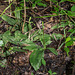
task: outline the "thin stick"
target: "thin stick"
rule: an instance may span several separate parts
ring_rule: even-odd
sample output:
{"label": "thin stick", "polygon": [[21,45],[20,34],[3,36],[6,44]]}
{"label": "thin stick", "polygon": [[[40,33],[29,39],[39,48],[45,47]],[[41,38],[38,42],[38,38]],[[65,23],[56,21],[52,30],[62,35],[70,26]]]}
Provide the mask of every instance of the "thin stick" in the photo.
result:
{"label": "thin stick", "polygon": [[26,20],[26,5],[25,0],[24,1],[24,22],[22,28],[22,33],[24,33],[24,27]]}

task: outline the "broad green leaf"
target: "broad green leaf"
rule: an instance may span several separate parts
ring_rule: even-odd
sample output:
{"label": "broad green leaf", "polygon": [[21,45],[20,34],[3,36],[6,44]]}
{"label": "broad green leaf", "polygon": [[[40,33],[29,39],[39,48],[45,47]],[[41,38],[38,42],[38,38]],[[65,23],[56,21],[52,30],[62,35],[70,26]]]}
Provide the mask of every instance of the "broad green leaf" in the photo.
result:
{"label": "broad green leaf", "polygon": [[2,19],[7,22],[11,25],[15,25],[16,24],[16,20],[13,19],[8,16],[4,15],[3,14]]}
{"label": "broad green leaf", "polygon": [[58,55],[58,52],[53,48],[46,48],[48,49],[53,53],[56,55]]}
{"label": "broad green leaf", "polygon": [[71,8],[71,11],[75,11],[75,6],[74,4]]}
{"label": "broad green leaf", "polygon": [[46,60],[45,62],[44,58],[42,58],[42,63],[45,67],[46,65]]}
{"label": "broad green leaf", "polygon": [[4,44],[2,40],[0,40],[0,46],[3,46]]}
{"label": "broad green leaf", "polygon": [[68,41],[70,42],[65,43],[65,46],[71,46],[73,43],[73,41]]}
{"label": "broad green leaf", "polygon": [[65,47],[64,50],[66,51],[67,55],[68,57],[69,55],[69,50],[70,52],[69,48]]}
{"label": "broad green leaf", "polygon": [[71,40],[71,38],[69,37],[67,37],[65,42],[67,42]]}
{"label": "broad green leaf", "polygon": [[34,69],[37,70],[40,68],[42,59],[44,56],[44,51],[36,50],[37,51],[33,51],[30,56],[30,62]]}

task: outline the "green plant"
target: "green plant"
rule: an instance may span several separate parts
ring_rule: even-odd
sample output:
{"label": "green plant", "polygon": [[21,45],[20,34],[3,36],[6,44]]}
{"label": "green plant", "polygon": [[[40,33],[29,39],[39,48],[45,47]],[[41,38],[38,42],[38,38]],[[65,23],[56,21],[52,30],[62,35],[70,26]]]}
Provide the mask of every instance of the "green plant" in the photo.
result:
{"label": "green plant", "polygon": [[[28,1],[31,7],[36,7],[36,5],[46,7],[47,5],[45,3],[44,4],[42,0],[33,0],[29,1],[31,0],[26,0],[27,3]],[[23,7],[24,4],[23,3],[19,4]],[[20,1],[23,2],[23,1],[24,0]]]}
{"label": "green plant", "polygon": [[[45,50],[47,45],[51,43],[50,38],[51,37],[47,34],[42,35],[43,34],[41,34],[37,36],[39,37],[41,35],[41,36],[40,40],[43,46],[45,47],[41,48],[43,47],[37,45],[34,43],[32,43],[34,42],[29,39],[25,38],[26,35],[21,34],[20,31],[16,31],[13,36],[11,35],[10,31],[6,31],[5,33],[1,35],[0,40],[1,38],[0,42],[0,46],[1,46],[3,51],[2,51],[3,53],[0,54],[1,57],[5,57],[17,51],[21,52],[25,52],[25,49],[32,50],[33,50],[32,54],[30,56],[30,62],[32,66],[33,66],[35,70],[39,69],[40,65],[41,67],[41,62],[42,62],[44,66],[46,64],[44,58],[44,50]],[[52,48],[48,48],[46,49],[50,49],[53,53],[57,55],[57,54],[56,50]],[[15,46],[12,47],[10,44],[11,43],[17,45],[21,45],[19,47]],[[7,49],[4,53],[3,50],[4,51],[5,47]],[[23,46],[22,48],[21,50],[21,46]],[[53,49],[53,51],[51,50]]]}
{"label": "green plant", "polygon": [[[49,48],[45,47],[50,44],[52,42],[51,39],[50,35],[44,33],[44,31],[40,30],[42,31],[38,32],[38,35],[34,37],[34,41],[36,37],[37,39],[35,40],[42,42],[40,43],[44,46],[42,47],[37,45],[33,45],[35,44],[33,43],[28,46],[24,47],[24,49],[33,50],[33,51],[30,56],[30,62],[34,69],[37,70],[38,70],[42,63],[45,67],[46,63],[44,59],[44,51],[47,49],[48,49],[55,54],[58,55],[57,51],[53,48]],[[44,27],[44,26],[43,25],[43,27]]]}
{"label": "green plant", "polygon": [[[75,24],[74,20],[71,18],[75,16],[75,6],[74,4],[71,8],[71,11],[68,10],[68,11],[62,9],[59,5],[59,3],[67,1],[74,2],[75,2],[75,0],[62,0],[59,2],[56,0],[49,0],[56,4],[56,5],[53,6],[54,9],[55,10],[50,12],[55,13],[55,15],[51,15],[38,17],[36,18],[48,17],[61,16],[65,15],[69,17],[70,19],[72,21],[68,21],[70,20],[68,19],[64,21],[65,20],[61,20],[60,24],[53,26],[52,29],[58,29],[63,28],[64,36],[60,35],[62,34],[53,33],[50,37],[50,35],[44,33],[44,25],[42,21],[42,24],[43,30],[36,30],[34,33],[30,34],[30,32],[32,29],[31,23],[34,23],[30,20],[33,18],[29,17],[29,22],[27,23],[25,23],[24,29],[24,33],[26,34],[22,34],[21,31],[22,27],[20,26],[23,25],[23,22],[20,20],[23,19],[21,15],[22,14],[24,14],[20,11],[24,9],[21,8],[25,8],[24,7],[24,0],[21,1],[22,3],[23,1],[23,3],[20,4],[20,8],[18,7],[15,8],[14,12],[15,18],[10,18],[9,16],[5,15],[2,14],[5,12],[10,6],[11,8],[12,3],[4,10],[0,16],[0,17],[11,25],[12,27],[8,30],[2,34],[0,34],[0,45],[1,49],[0,54],[1,57],[5,57],[10,55],[17,51],[20,52],[26,52],[26,50],[28,50],[32,51],[31,55],[30,56],[30,62],[32,66],[35,70],[38,70],[43,63],[44,67],[46,65],[46,61],[44,59],[44,52],[47,48],[49,50],[56,55],[58,55],[58,54],[55,48],[50,48],[46,46],[49,45],[52,43],[51,38],[57,41],[61,39],[62,38],[66,39],[65,40],[60,46],[59,49],[65,44],[64,50],[66,51],[68,57],[69,55],[69,47],[73,45],[74,45],[75,39],[75,37],[72,35],[75,33],[75,29],[74,31],[75,28],[68,31],[68,32],[67,32],[65,27],[67,26],[71,27],[74,23]],[[30,7],[42,6],[45,7],[48,5],[42,0],[26,0],[25,1],[29,3]],[[0,61],[0,66],[5,67],[6,65],[6,61],[7,63],[6,59]],[[51,70],[50,70],[47,72],[51,74],[50,75],[56,74],[54,71],[53,74]],[[41,45],[43,46],[36,45],[38,44],[34,42],[41,42]],[[67,38],[66,34],[69,32],[70,32],[70,34]],[[26,33],[27,31],[27,35]],[[31,74],[33,75],[33,73]]]}
{"label": "green plant", "polygon": [[[54,48],[46,48],[46,46],[52,42],[51,39],[50,35],[44,33],[44,25],[42,22],[43,28],[43,32],[41,29],[37,34],[37,35],[33,37],[33,41],[31,40],[31,36],[29,39],[25,33],[25,35],[23,34],[19,31],[15,31],[14,35],[13,33],[12,35],[10,31],[6,31],[5,33],[0,35],[0,40],[1,38],[0,43],[1,48],[2,46],[2,50],[0,54],[2,54],[0,56],[3,57],[9,56],[11,54],[17,51],[21,52],[25,52],[25,49],[29,50],[33,50],[32,54],[30,56],[30,62],[34,69],[37,70],[38,70],[42,63],[45,67],[46,63],[44,59],[44,51],[47,49],[48,49],[52,52],[57,55],[58,54],[56,50]],[[13,26],[16,22],[15,20],[10,18],[10,17],[9,17],[5,15],[3,15],[2,18],[10,24],[11,24],[11,22]],[[43,46],[43,47],[36,45],[37,44],[32,42],[35,41],[40,41]],[[30,20],[32,19],[30,17],[29,22],[29,26],[28,24],[29,30],[30,31],[32,29],[30,24],[31,24]],[[11,44],[14,44],[14,46],[11,46]],[[13,20],[13,24],[12,21],[12,20]],[[22,50],[21,48],[22,46]],[[10,22],[9,20],[10,19]]]}
{"label": "green plant", "polygon": [[51,68],[48,72],[50,75],[56,75],[57,73],[56,72],[52,72]]}
{"label": "green plant", "polygon": [[34,75],[32,71],[31,74],[32,75]]}

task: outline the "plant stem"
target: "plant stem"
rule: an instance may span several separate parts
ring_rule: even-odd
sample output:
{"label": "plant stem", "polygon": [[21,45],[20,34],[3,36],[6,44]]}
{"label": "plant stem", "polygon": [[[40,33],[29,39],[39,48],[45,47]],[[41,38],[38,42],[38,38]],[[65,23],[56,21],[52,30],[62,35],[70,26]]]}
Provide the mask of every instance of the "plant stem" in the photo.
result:
{"label": "plant stem", "polygon": [[22,33],[24,33],[24,27],[26,20],[26,5],[25,0],[24,1],[24,22],[22,28]]}

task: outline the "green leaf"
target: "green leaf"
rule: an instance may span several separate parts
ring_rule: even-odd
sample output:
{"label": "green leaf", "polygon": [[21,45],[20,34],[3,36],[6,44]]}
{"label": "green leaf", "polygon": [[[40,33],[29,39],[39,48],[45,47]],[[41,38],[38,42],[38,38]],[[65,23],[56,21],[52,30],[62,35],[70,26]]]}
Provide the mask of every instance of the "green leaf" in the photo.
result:
{"label": "green leaf", "polygon": [[58,73],[54,72],[52,73],[55,75]]}
{"label": "green leaf", "polygon": [[46,7],[47,5],[40,2],[36,4],[40,6]]}
{"label": "green leaf", "polygon": [[0,46],[3,46],[4,44],[2,40],[0,40]]}
{"label": "green leaf", "polygon": [[34,42],[29,39],[25,39],[27,40],[23,40],[19,42],[20,45],[27,44],[26,46],[35,45],[35,43],[32,43]]}
{"label": "green leaf", "polygon": [[10,47],[9,51],[10,50],[11,50],[15,52],[17,51],[20,52],[25,52],[25,50],[23,50],[19,47],[15,46],[14,47]]}
{"label": "green leaf", "polygon": [[45,62],[44,58],[42,58],[42,63],[45,67],[46,65],[46,60]]}
{"label": "green leaf", "polygon": [[32,29],[31,22],[31,17],[29,18],[29,22],[28,27],[30,31]]}
{"label": "green leaf", "polygon": [[2,19],[7,22],[11,25],[15,25],[16,24],[16,20],[13,19],[8,16],[4,15],[3,14]]}
{"label": "green leaf", "polygon": [[34,75],[32,71],[31,74],[32,75]]}
{"label": "green leaf", "polygon": [[21,45],[26,45],[22,48],[24,49],[33,50],[37,50],[42,48],[34,43],[32,43],[34,42],[28,39],[26,40],[24,40],[18,43]]}
{"label": "green leaf", "polygon": [[56,55],[58,55],[58,52],[53,48],[46,48],[48,49],[53,53]]}
{"label": "green leaf", "polygon": [[58,25],[54,25],[54,26],[50,28],[52,29],[57,29],[58,27]]}
{"label": "green leaf", "polygon": [[52,75],[52,70],[50,70],[47,72],[51,74],[49,75]]}
{"label": "green leaf", "polygon": [[59,24],[58,28],[64,27],[63,28],[69,24],[66,22],[67,23],[61,22],[61,25]]}
{"label": "green leaf", "polygon": [[65,47],[64,50],[66,51],[67,55],[68,57],[69,55],[69,50],[70,52],[69,48]]}
{"label": "green leaf", "polygon": [[18,7],[16,7],[14,12],[15,14],[15,16],[17,19],[18,24],[20,24],[20,8]]}
{"label": "green leaf", "polygon": [[23,35],[20,31],[16,31],[15,34],[15,39],[14,37],[15,41],[19,41],[25,39],[26,39],[24,33]]}
{"label": "green leaf", "polygon": [[7,60],[5,59],[1,60],[0,61],[0,66],[3,67],[3,68],[7,66]]}
{"label": "green leaf", "polygon": [[29,0],[24,0],[27,2],[29,2]]}
{"label": "green leaf", "polygon": [[67,42],[71,40],[71,38],[69,37],[67,37],[65,42]]}
{"label": "green leaf", "polygon": [[36,45],[32,45],[28,46],[22,48],[24,49],[31,50],[35,50],[42,49],[40,46]]}
{"label": "green leaf", "polygon": [[64,42],[59,46],[58,50],[66,43]]}
{"label": "green leaf", "polygon": [[2,39],[2,34],[0,34],[0,39]]}
{"label": "green leaf", "polygon": [[72,36],[73,41],[75,41],[75,35],[73,38]]}
{"label": "green leaf", "polygon": [[68,16],[70,16],[75,17],[75,12],[69,11],[68,10],[68,14],[67,12]]}
{"label": "green leaf", "polygon": [[52,36],[52,38],[58,40],[62,38],[63,36],[60,34],[53,33]]}
{"label": "green leaf", "polygon": [[3,34],[2,39],[5,45],[6,45],[8,41],[9,43],[9,39],[11,36],[9,35],[11,35],[10,31],[7,31]]}
{"label": "green leaf", "polygon": [[5,11],[11,7],[12,3],[10,3],[8,7],[7,6],[1,14],[0,17],[4,14]]}
{"label": "green leaf", "polygon": [[14,13],[15,11],[15,17],[19,19],[20,19],[20,8],[18,7],[16,7]]}
{"label": "green leaf", "polygon": [[61,0],[60,3],[63,2],[67,1],[65,0]]}
{"label": "green leaf", "polygon": [[40,35],[40,40],[43,46],[44,46],[45,43],[45,46],[51,43],[52,41],[49,40],[51,39],[50,35],[46,34],[45,34],[41,36]]}
{"label": "green leaf", "polygon": [[32,7],[35,7],[37,5],[34,3],[33,2]]}
{"label": "green leaf", "polygon": [[36,4],[41,1],[43,0],[36,0],[35,2]]}
{"label": "green leaf", "polygon": [[37,70],[38,70],[41,65],[41,61],[44,56],[44,51],[36,50],[37,51],[33,51],[30,56],[30,62],[34,69]]}
{"label": "green leaf", "polygon": [[56,2],[58,1],[56,0],[50,0],[55,3]]}
{"label": "green leaf", "polygon": [[71,8],[71,11],[75,11],[75,6],[74,4]]}
{"label": "green leaf", "polygon": [[72,29],[68,30],[68,32],[73,32],[74,30],[75,29]]}
{"label": "green leaf", "polygon": [[46,46],[50,44],[52,41],[49,40],[46,42],[45,43]]}
{"label": "green leaf", "polygon": [[75,3],[75,0],[73,0],[74,1]]}
{"label": "green leaf", "polygon": [[68,41],[70,42],[65,43],[65,46],[71,46],[73,43],[73,41]]}

